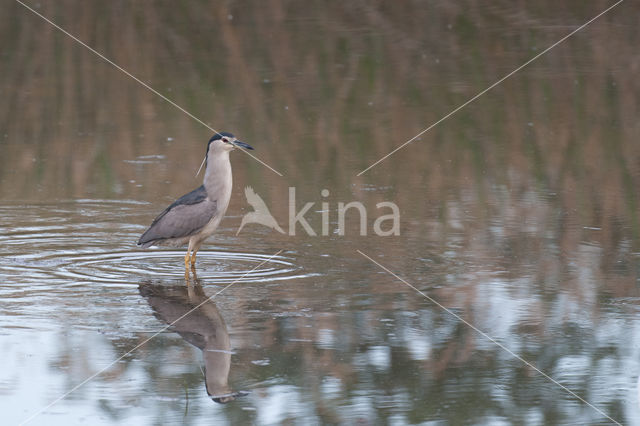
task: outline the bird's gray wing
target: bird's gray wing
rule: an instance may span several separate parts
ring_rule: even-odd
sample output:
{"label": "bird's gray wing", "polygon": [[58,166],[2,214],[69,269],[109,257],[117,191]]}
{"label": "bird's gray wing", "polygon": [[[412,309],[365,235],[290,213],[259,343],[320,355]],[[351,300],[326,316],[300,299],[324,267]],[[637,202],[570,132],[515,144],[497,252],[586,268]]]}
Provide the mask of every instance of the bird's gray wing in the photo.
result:
{"label": "bird's gray wing", "polygon": [[139,239],[138,244],[144,247],[148,247],[158,240],[162,240],[185,237],[193,234],[197,232],[202,228],[214,217],[217,212],[217,201],[209,200],[204,186],[202,186],[181,197],[173,203],[159,215],[154,220],[151,225]]}

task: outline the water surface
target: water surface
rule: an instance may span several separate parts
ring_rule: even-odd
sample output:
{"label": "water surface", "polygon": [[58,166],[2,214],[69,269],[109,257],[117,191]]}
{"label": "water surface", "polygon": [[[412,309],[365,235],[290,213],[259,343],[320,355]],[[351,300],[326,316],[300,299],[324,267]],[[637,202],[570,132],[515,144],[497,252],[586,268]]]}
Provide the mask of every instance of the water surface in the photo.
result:
{"label": "water surface", "polygon": [[[637,8],[627,1],[360,177],[359,172],[609,6],[601,2],[544,2],[533,5],[477,2],[348,3],[233,2],[225,5],[97,3],[40,1],[38,10],[218,130],[231,131],[256,148],[255,155],[282,173],[282,177],[240,152],[233,152],[234,190],[226,219],[198,256],[197,279],[184,280],[182,249],[140,250],[134,243],[156,214],[174,199],[201,184],[195,174],[211,132],[14,2],[0,18],[0,94],[0,223],[0,406],[6,423],[61,424],[589,424],[640,424],[638,393],[640,338],[638,275],[640,270],[638,80],[636,76]],[[296,189],[296,208],[313,201],[307,217],[315,237],[298,225],[294,236],[251,223],[237,233],[243,215],[251,211],[243,192],[248,185],[261,196],[282,228],[288,232],[290,186]],[[400,211],[400,235],[383,237],[372,232],[382,201],[396,202]],[[337,204],[358,201],[367,209],[366,236],[361,236],[358,219],[351,211],[340,235]],[[472,328],[470,324],[549,376],[550,380]],[[322,234],[322,211],[329,211],[329,232]],[[362,252],[407,282],[402,282],[357,252]],[[192,308],[195,312],[172,325],[176,318]]]}

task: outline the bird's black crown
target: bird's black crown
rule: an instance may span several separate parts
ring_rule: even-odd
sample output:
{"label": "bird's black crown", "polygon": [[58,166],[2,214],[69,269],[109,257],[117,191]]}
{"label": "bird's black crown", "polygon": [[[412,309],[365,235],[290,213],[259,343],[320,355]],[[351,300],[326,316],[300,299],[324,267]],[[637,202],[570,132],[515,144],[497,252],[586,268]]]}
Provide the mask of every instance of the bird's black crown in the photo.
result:
{"label": "bird's black crown", "polygon": [[228,132],[218,132],[212,136],[209,141],[210,144],[213,141],[221,139],[223,137],[227,137],[232,138],[236,137],[234,135]]}

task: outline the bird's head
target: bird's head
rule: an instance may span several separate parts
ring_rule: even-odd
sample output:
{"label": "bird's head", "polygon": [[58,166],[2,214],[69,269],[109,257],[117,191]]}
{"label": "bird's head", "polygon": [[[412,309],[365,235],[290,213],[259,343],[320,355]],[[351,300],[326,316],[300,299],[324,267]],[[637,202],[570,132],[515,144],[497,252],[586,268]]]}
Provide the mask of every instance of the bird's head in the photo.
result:
{"label": "bird's head", "polygon": [[253,150],[253,147],[245,143],[238,140],[233,134],[226,132],[218,132],[212,136],[208,143],[207,153],[231,151],[237,147],[243,148],[249,150]]}
{"label": "bird's head", "polygon": [[226,132],[217,132],[211,138],[208,143],[207,149],[205,153],[205,156],[195,176],[199,174],[202,167],[207,165],[209,155],[225,153],[229,152],[237,147],[243,148],[249,150],[253,150],[254,148],[247,144],[238,140],[233,134]]}

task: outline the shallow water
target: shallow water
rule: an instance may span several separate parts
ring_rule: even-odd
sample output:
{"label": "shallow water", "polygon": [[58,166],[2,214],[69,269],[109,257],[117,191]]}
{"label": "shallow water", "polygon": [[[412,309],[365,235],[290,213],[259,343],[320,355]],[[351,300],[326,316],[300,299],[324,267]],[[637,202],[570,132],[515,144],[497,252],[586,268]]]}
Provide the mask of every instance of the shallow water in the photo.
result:
{"label": "shallow water", "polygon": [[[240,152],[233,152],[234,190],[226,219],[198,255],[197,276],[185,279],[182,248],[140,249],[134,244],[156,214],[179,196],[201,184],[195,175],[211,132],[49,26],[16,2],[0,18],[0,92],[7,101],[0,104],[0,399],[5,424],[381,424],[640,424],[640,296],[639,145],[636,9],[626,2],[361,176],[359,172],[609,6],[581,2],[485,5],[476,2],[305,4],[273,2],[268,10],[252,1],[205,6],[68,2],[39,2],[40,11],[215,128],[233,132],[256,148],[255,154],[283,177]],[[262,198],[285,233],[254,223],[239,229],[243,215],[252,211],[244,192],[248,185]],[[399,207],[399,235],[377,236],[374,223],[387,212],[375,205],[391,201]],[[296,212],[313,202],[306,216],[311,231],[289,225],[291,202]],[[340,204],[355,201],[366,209],[363,233],[355,209],[340,223]],[[232,399],[220,405],[210,397]]]}

